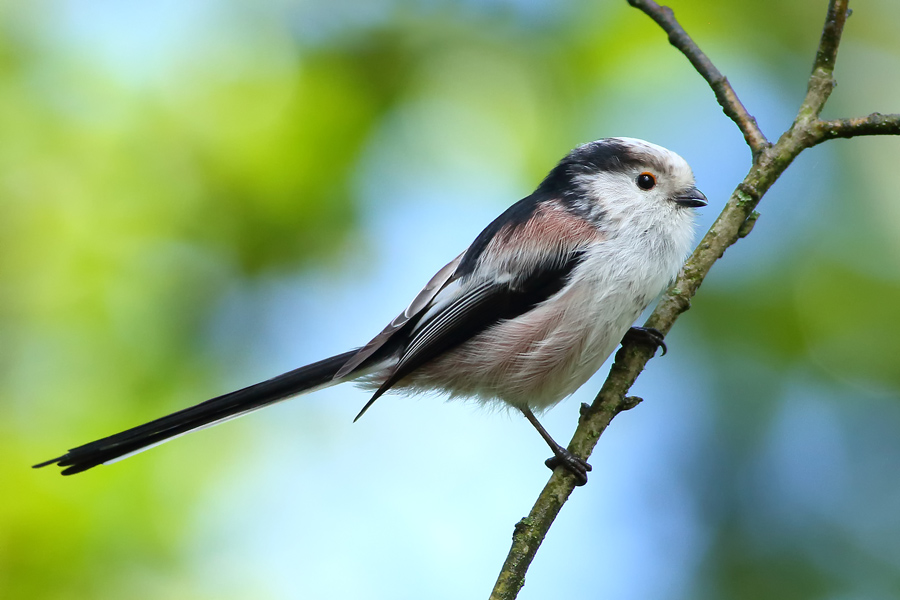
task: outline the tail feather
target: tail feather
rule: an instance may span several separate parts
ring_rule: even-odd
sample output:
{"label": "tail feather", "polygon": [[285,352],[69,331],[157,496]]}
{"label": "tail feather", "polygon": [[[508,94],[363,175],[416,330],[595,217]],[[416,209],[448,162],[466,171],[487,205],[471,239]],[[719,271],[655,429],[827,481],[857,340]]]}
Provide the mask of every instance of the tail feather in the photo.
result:
{"label": "tail feather", "polygon": [[297,369],[257,384],[214,398],[147,423],[72,449],[63,455],[33,466],[37,469],[54,463],[64,468],[62,475],[70,475],[129,456],[189,432],[228,420],[298,394],[341,381],[334,379],[336,373],[357,351],[353,350]]}

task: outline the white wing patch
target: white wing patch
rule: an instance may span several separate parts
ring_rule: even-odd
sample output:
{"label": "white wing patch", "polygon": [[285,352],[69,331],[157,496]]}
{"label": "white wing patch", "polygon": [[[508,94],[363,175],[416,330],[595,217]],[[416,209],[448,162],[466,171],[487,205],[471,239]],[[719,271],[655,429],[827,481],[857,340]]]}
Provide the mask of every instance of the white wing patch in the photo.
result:
{"label": "white wing patch", "polygon": [[353,371],[380,348],[399,330],[422,311],[426,309],[442,289],[453,280],[454,275],[465,252],[463,252],[452,261],[439,270],[417,295],[406,309],[399,315],[382,331],[356,353],[334,376],[335,380],[341,379]]}
{"label": "white wing patch", "polygon": [[427,315],[422,319],[423,326],[415,335],[411,343],[404,352],[400,362],[402,364],[432,342],[459,325],[460,317],[467,314],[470,309],[479,304],[482,300],[493,292],[496,286],[493,282],[484,282],[479,285],[470,289],[463,295],[456,298],[447,306],[442,308],[431,320],[427,320]]}

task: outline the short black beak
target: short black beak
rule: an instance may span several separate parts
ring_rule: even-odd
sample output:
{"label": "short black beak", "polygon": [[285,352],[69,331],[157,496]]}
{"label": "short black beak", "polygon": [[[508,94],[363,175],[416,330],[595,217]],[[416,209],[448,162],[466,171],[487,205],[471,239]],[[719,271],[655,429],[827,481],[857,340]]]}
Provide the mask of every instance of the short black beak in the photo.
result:
{"label": "short black beak", "polygon": [[688,207],[702,207],[707,205],[708,203],[706,196],[695,187],[691,187],[672,199],[675,202],[681,206]]}

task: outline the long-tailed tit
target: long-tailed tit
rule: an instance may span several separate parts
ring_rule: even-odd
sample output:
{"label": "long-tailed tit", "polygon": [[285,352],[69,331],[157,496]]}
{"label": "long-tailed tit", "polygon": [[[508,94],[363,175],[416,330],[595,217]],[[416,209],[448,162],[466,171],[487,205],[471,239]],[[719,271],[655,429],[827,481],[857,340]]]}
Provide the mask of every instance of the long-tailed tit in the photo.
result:
{"label": "long-tailed tit", "polygon": [[483,402],[502,402],[522,412],[554,451],[548,466],[569,468],[582,484],[590,467],[556,443],[538,422],[533,412],[549,408],[574,392],[594,374],[627,333],[639,332],[656,344],[663,344],[660,333],[630,326],[643,310],[675,278],[692,244],[694,209],[707,204],[685,160],[665,148],[633,138],[608,138],[575,148],[556,165],[533,193],[513,205],[485,228],[465,251],[437,272],[411,304],[368,344],[79,447],[35,467],[57,463],[69,475],[118,460],[188,432],[232,419],[289,397],[352,380],[375,391],[357,419],[387,390],[409,393],[437,391],[452,397],[475,398]]}

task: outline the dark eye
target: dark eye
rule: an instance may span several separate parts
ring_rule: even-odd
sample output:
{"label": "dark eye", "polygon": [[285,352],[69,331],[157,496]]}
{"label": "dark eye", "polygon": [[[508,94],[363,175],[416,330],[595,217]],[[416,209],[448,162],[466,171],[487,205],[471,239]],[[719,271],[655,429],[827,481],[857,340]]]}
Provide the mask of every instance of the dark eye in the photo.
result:
{"label": "dark eye", "polygon": [[643,190],[648,191],[655,187],[656,183],[656,178],[652,173],[648,172],[644,172],[637,176],[636,182],[639,188]]}

